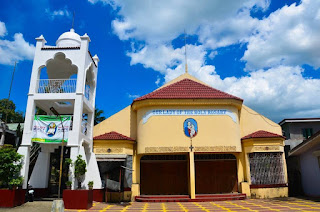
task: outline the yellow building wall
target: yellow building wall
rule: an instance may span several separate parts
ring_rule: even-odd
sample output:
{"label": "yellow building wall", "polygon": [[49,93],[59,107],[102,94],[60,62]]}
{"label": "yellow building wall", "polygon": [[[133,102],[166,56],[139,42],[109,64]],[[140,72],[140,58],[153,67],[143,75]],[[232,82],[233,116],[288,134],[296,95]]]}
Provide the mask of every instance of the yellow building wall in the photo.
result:
{"label": "yellow building wall", "polygon": [[[132,201],[135,196],[140,195],[140,160],[143,155],[148,154],[174,154],[182,152],[189,152],[190,139],[184,135],[183,122],[188,118],[194,118],[198,124],[198,135],[192,139],[192,143],[195,148],[193,152],[204,152],[227,153],[234,154],[237,159],[238,179],[239,191],[258,198],[268,198],[288,195],[287,188],[264,188],[250,189],[250,168],[248,158],[248,153],[253,152],[271,152],[278,151],[283,152],[283,140],[279,139],[269,139],[249,140],[241,141],[242,137],[259,130],[263,130],[282,135],[281,127],[277,124],[259,114],[246,106],[234,101],[229,104],[219,100],[206,101],[207,104],[200,104],[195,101],[184,105],[184,100],[158,100],[154,101],[137,102],[125,108],[94,127],[94,137],[111,131],[115,131],[137,140],[137,144],[131,144],[123,142],[107,141],[94,140],[94,152],[97,154],[107,154],[106,148],[117,149],[122,148],[121,152],[125,154],[133,155],[132,190]],[[145,124],[142,119],[146,112],[154,109],[227,109],[233,112],[238,118],[237,124],[228,116],[224,115],[204,116],[151,116]],[[169,85],[184,78],[195,79],[189,75],[184,75],[163,86],[164,87]],[[192,181],[188,188],[195,186]],[[111,154],[116,154],[117,151],[111,151]],[[193,180],[189,176],[189,181]],[[195,80],[203,84],[203,82]]]}
{"label": "yellow building wall", "polygon": [[100,123],[94,126],[93,135],[93,137],[107,133],[113,131],[115,131],[131,138],[136,139],[136,113],[131,111],[131,107],[130,105],[125,108],[117,113],[106,119]]}
{"label": "yellow building wall", "polygon": [[[122,154],[133,155],[133,150],[134,142],[125,140],[94,140],[93,147],[93,152],[98,155],[101,154],[107,155],[118,154]],[[110,152],[108,152],[108,149],[110,149]]]}
{"label": "yellow building wall", "polygon": [[250,108],[242,104],[242,108],[240,114],[240,116],[241,138],[247,135],[257,131],[262,130],[282,135],[282,131],[280,125],[263,116]]}
{"label": "yellow building wall", "polygon": [[138,129],[137,138],[138,143],[137,150],[137,154],[152,153],[177,152],[189,152],[190,140],[184,133],[183,124],[186,118],[194,118],[198,124],[198,134],[192,139],[192,143],[195,148],[194,152],[241,152],[240,129],[238,120],[236,124],[228,115],[200,116],[195,116],[191,115],[183,116],[151,116],[146,123],[143,123],[143,117],[148,111],[158,109],[182,109],[180,110],[189,109],[227,109],[233,112],[238,118],[238,109],[230,106],[163,106],[155,107],[148,107],[140,108],[137,112],[137,131]]}
{"label": "yellow building wall", "polygon": [[288,197],[288,187],[280,187],[278,188],[251,188],[251,198],[269,198],[284,197]]}

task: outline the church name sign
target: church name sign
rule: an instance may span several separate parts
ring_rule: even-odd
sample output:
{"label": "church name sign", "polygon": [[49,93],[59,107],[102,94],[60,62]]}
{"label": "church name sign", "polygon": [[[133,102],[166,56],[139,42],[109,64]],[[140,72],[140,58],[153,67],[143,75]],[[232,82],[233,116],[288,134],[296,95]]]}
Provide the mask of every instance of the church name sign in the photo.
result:
{"label": "church name sign", "polygon": [[235,114],[229,110],[225,109],[183,109],[185,110],[177,109],[156,109],[152,110],[149,110],[143,117],[143,125],[147,122],[150,117],[155,116],[207,116],[224,115],[229,116],[236,124],[237,122],[237,118],[236,114]]}

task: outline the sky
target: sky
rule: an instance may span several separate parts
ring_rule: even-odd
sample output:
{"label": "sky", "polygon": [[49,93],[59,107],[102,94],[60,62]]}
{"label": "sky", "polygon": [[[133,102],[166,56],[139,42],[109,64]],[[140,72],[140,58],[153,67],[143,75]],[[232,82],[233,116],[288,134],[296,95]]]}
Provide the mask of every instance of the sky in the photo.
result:
{"label": "sky", "polygon": [[142,0],[129,1],[103,0],[2,0],[0,11],[0,99],[8,97],[11,77],[15,61],[17,64],[10,99],[14,101],[19,111],[25,112],[35,46],[35,38],[41,35],[45,37],[48,45],[54,45],[59,36],[71,28],[73,12],[75,12],[74,30],[81,35],[87,33],[91,40],[89,48],[92,55],[97,54],[100,60],[98,74],[96,107],[103,110],[105,117],[109,117],[132,103],[133,99],[153,91],[167,82],[184,73],[185,34],[187,38],[188,69],[190,74],[211,86],[244,99],[244,104],[276,122],[285,118],[320,117],[320,0],[283,0],[279,1],[275,0],[164,0],[160,1]]}

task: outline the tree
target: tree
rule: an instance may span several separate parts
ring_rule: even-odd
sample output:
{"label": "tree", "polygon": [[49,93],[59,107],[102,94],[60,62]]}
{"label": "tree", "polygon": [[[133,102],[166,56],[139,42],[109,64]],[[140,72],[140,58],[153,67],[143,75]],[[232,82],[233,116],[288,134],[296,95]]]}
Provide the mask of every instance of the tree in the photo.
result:
{"label": "tree", "polygon": [[0,149],[0,187],[5,188],[11,188],[22,184],[23,180],[23,179],[20,175],[20,171],[22,167],[22,155],[18,154],[14,148],[5,146],[4,147]]}
{"label": "tree", "polygon": [[13,102],[13,101],[6,99],[1,99],[0,102],[0,118],[8,123],[23,123],[24,121],[24,117],[22,112],[18,111],[16,111],[16,106]]}
{"label": "tree", "polygon": [[99,110],[98,108],[95,109],[94,120],[94,125],[95,125],[101,122],[106,119],[104,116],[101,115],[105,112],[103,110]]}

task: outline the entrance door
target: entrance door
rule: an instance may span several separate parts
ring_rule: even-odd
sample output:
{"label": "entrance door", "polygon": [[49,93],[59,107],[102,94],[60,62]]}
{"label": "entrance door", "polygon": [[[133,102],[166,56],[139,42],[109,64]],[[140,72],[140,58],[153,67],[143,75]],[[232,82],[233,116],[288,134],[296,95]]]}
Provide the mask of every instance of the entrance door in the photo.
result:
{"label": "entrance door", "polygon": [[[49,178],[48,186],[49,192],[49,196],[55,197],[58,196],[59,181],[60,161],[61,147],[60,147],[54,150],[54,152],[50,154],[50,159]],[[61,195],[64,188],[65,190],[66,186],[64,183],[68,181],[68,177],[69,167],[63,164],[63,168],[61,186]],[[70,158],[70,147],[64,147],[64,157],[63,162],[66,158]]]}
{"label": "entrance door", "polygon": [[146,155],[141,158],[141,172],[140,179],[141,195],[177,195],[188,194],[188,166],[187,159],[186,155]]}
{"label": "entrance door", "polygon": [[208,194],[229,193],[238,191],[237,184],[237,165],[235,156],[230,154],[199,154],[195,156],[195,161],[196,183],[196,194]]}

